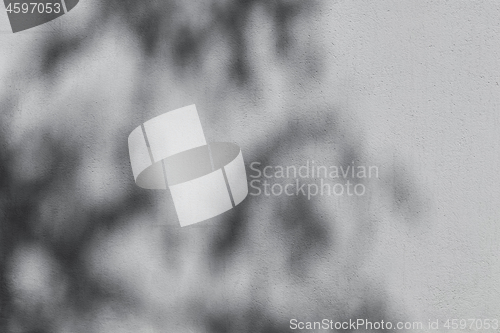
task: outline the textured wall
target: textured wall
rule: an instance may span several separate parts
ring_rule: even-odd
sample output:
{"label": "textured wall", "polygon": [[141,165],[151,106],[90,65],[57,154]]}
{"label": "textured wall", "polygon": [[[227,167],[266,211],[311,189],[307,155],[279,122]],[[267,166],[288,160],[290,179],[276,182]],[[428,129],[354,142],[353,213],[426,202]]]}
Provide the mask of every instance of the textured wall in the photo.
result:
{"label": "textured wall", "polygon": [[[73,11],[53,22],[19,34],[11,34],[6,15],[0,12],[0,329],[6,332],[288,332],[292,317],[303,321],[356,319],[418,321],[453,318],[500,318],[500,208],[499,62],[500,6],[496,1],[201,1],[190,4],[178,2],[82,1]],[[139,124],[157,114],[196,103],[208,141],[233,141],[242,148],[249,175],[251,162],[273,165],[300,165],[311,159],[325,165],[377,165],[380,178],[359,180],[368,190],[362,197],[250,196],[234,210],[201,224],[180,229],[169,192],[143,190],[135,186],[128,160],[127,135]]]}

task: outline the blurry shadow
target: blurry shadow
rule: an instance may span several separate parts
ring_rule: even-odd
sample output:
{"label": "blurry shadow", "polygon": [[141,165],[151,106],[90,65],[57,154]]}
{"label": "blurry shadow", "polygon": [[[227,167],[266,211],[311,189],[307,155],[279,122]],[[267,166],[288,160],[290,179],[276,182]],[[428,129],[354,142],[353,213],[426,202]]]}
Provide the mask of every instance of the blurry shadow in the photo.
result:
{"label": "blurry shadow", "polygon": [[[95,278],[85,261],[96,239],[110,237],[118,230],[124,228],[128,217],[152,207],[152,193],[135,187],[132,180],[122,188],[123,196],[118,202],[95,204],[89,209],[79,208],[79,192],[75,178],[83,164],[82,153],[83,139],[76,137],[60,137],[45,128],[33,128],[35,140],[43,138],[43,145],[51,163],[38,178],[26,181],[16,177],[16,161],[25,146],[14,146],[6,135],[7,129],[1,127],[0,136],[0,296],[0,332],[10,332],[14,322],[24,332],[52,332],[61,314],[47,314],[42,303],[35,312],[23,309],[16,300],[17,295],[9,278],[15,252],[29,244],[35,244],[45,250],[59,266],[68,286],[60,302],[86,320],[92,323],[92,312],[102,304],[115,303],[137,313],[141,313],[140,304],[129,290],[117,282],[114,286],[104,285]],[[284,1],[245,0],[213,2],[204,14],[209,18],[205,23],[181,22],[175,18],[186,10],[180,3],[169,1],[153,1],[111,0],[100,3],[82,32],[48,35],[40,56],[32,59],[40,65],[40,77],[46,84],[56,79],[62,61],[75,57],[99,36],[99,31],[118,20],[127,26],[140,49],[144,62],[172,66],[181,74],[189,68],[200,66],[211,35],[220,34],[230,48],[230,60],[224,73],[226,81],[243,86],[254,80],[246,40],[246,24],[256,4],[263,6],[273,23],[275,55],[284,59],[294,46],[290,30],[295,18],[312,10],[313,4],[300,1]],[[285,202],[276,200],[264,207],[273,213],[277,232],[270,236],[288,240],[288,244],[281,255],[287,259],[288,266],[284,276],[307,281],[302,274],[320,259],[336,256],[336,235],[340,223],[352,223],[358,231],[352,245],[358,252],[353,268],[343,274],[356,275],[373,241],[373,221],[365,218],[369,203],[363,200],[356,203],[353,221],[344,221],[324,215],[305,197],[296,196]],[[253,160],[269,166],[276,156],[283,156],[284,152],[297,151],[309,141],[318,142],[332,137],[342,154],[337,164],[345,166],[363,161],[361,145],[340,126],[335,107],[329,106],[318,114],[310,112],[310,123],[290,122],[288,127],[276,130],[276,135],[256,143],[249,154]],[[208,254],[210,263],[220,269],[245,245],[243,241],[254,229],[250,226],[268,222],[256,220],[255,214],[263,207],[262,200],[250,198],[225,215],[210,241]],[[203,321],[208,332],[288,332],[288,323],[268,312],[269,304],[261,304],[251,298],[252,308],[239,311],[229,308],[221,312],[191,314]],[[409,179],[394,174],[394,203],[407,215],[416,215],[422,201],[412,199],[417,187],[405,187]],[[387,320],[390,316],[384,303],[375,295],[368,294],[363,300],[363,306],[356,312],[343,315],[350,318],[368,318]],[[1,103],[0,123],[5,127],[23,97],[14,87]],[[54,197],[55,193],[65,193],[58,208],[69,208],[62,215],[56,210],[41,219],[40,206],[47,197]],[[116,164],[129,165],[126,140],[122,141]],[[253,281],[252,288],[268,292],[274,281]],[[170,254],[180,253],[184,243],[172,241],[166,248]],[[336,299],[324,302],[334,313]],[[54,231],[56,225],[67,225],[63,233]],[[218,269],[215,278],[220,279],[225,270]]]}

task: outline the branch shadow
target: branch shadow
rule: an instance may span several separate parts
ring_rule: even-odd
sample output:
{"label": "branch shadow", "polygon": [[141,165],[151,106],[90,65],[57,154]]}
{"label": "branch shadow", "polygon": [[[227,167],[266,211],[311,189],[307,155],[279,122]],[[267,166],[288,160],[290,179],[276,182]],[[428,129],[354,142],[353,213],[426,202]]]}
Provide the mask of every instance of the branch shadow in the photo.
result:
{"label": "branch shadow", "polygon": [[[91,208],[79,208],[78,172],[86,163],[83,159],[83,138],[59,136],[52,129],[33,128],[34,140],[41,139],[41,148],[51,161],[36,179],[23,180],[16,176],[17,160],[26,147],[13,145],[7,136],[11,129],[5,128],[23,96],[13,88],[0,104],[2,129],[0,133],[0,254],[0,331],[7,332],[17,329],[24,332],[50,332],[55,330],[63,313],[46,312],[44,303],[38,304],[32,309],[25,309],[11,280],[16,252],[30,245],[45,250],[60,269],[57,273],[67,286],[61,295],[55,295],[59,309],[68,309],[91,324],[91,314],[103,304],[112,303],[135,313],[142,313],[141,303],[132,292],[118,282],[110,287],[96,278],[86,262],[89,251],[97,239],[106,239],[125,227],[129,216],[146,211],[153,205],[153,194],[136,188],[132,181],[124,186],[122,199],[113,203],[94,204]],[[201,22],[183,21],[175,18],[190,11],[174,1],[152,1],[148,2],[111,0],[100,3],[84,29],[75,33],[50,35],[44,42],[40,56],[31,59],[40,66],[36,77],[48,85],[57,81],[62,62],[72,58],[77,63],[78,54],[100,36],[100,29],[106,29],[116,18],[130,29],[131,38],[135,39],[144,61],[173,67],[179,76],[190,69],[200,67],[211,35],[219,33],[230,47],[230,60],[223,74],[228,85],[248,86],[255,80],[246,40],[246,24],[255,5],[263,5],[273,22],[276,56],[285,60],[295,45],[290,31],[295,19],[314,10],[301,1],[240,0],[232,2],[212,2],[205,14],[209,19]],[[258,237],[256,227],[271,223],[269,238],[261,242],[268,243],[286,241],[286,245],[277,250],[287,264],[280,275],[305,285],[312,281],[306,272],[312,271],[325,260],[337,261],[340,249],[338,237],[342,223],[351,223],[357,231],[352,239],[353,254],[349,257],[354,263],[341,274],[348,279],[359,274],[361,266],[373,244],[375,219],[367,219],[366,213],[370,208],[368,201],[355,202],[352,220],[346,221],[325,212],[305,196],[296,196],[286,200],[266,201],[251,197],[224,216],[213,228],[218,228],[210,235],[207,258],[217,273],[208,279],[225,280],[224,270],[239,254],[241,249],[251,250],[245,239]],[[334,141],[341,155],[332,157],[340,167],[363,162],[364,151],[357,139],[342,128],[336,107],[331,105],[311,113],[301,121],[288,123],[287,127],[277,129],[274,136],[264,138],[252,147],[249,156],[267,166],[290,152],[298,152],[308,142]],[[190,314],[210,332],[284,332],[290,330],[286,318],[291,312],[278,315],[268,309],[273,306],[251,296],[245,302],[251,304],[240,309],[208,310]],[[304,301],[304,307],[316,303],[325,312],[331,312],[335,318],[366,318],[376,320],[391,318],[385,299],[373,293],[363,295],[361,306],[350,313],[339,313],[337,303],[346,302],[338,299]],[[395,174],[396,182],[385,191],[393,192],[394,204],[408,220],[413,220],[425,202],[411,195],[418,191],[417,179],[408,187],[407,175]],[[251,288],[271,294],[275,280],[261,280],[251,277]],[[116,153],[116,164],[129,166],[126,143],[124,139]],[[43,216],[39,213],[46,199],[53,197],[60,200],[53,211]],[[186,245],[179,242],[170,242],[165,248],[170,253],[182,253]],[[268,210],[272,221],[261,221],[255,212]],[[195,299],[194,303],[206,304],[208,299]],[[133,126],[133,115],[123,115],[130,118],[128,125]],[[169,269],[180,270],[180,265],[172,265]],[[361,180],[350,177],[355,184]]]}

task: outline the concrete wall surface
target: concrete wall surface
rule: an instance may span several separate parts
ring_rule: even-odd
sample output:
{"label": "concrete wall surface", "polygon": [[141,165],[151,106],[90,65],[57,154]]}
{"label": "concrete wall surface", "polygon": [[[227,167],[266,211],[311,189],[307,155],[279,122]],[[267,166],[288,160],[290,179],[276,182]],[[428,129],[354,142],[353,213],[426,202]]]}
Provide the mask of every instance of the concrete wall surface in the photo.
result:
{"label": "concrete wall surface", "polygon": [[[499,331],[500,327],[500,42],[500,3],[496,1],[298,1],[294,0],[176,1],[82,0],[71,12],[49,23],[18,33],[12,33],[3,6],[0,10],[0,332],[193,332],[323,332],[337,329],[293,329],[291,322],[367,320],[372,322],[411,323],[413,327],[384,329],[378,331],[435,332]],[[169,191],[142,189],[134,184],[126,139],[132,130],[151,117],[195,103],[208,141],[236,142],[243,152],[249,183],[276,185],[269,196],[251,186],[249,195],[238,207],[207,221],[181,228]],[[308,165],[336,168],[373,167],[378,173],[372,177],[348,174],[332,182],[353,184],[364,194],[325,195],[299,192],[276,194],[281,186],[298,181],[311,191],[324,179],[317,176],[280,178],[275,172],[281,167]],[[272,177],[257,174],[267,165]],[[454,328],[445,326],[448,319],[458,319]],[[363,326],[357,332],[377,331]]]}

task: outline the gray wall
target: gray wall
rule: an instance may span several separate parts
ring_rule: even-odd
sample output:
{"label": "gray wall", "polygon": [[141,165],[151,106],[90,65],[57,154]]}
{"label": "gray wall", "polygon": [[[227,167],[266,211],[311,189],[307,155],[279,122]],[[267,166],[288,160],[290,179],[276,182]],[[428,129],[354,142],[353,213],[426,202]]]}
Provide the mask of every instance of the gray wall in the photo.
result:
{"label": "gray wall", "polygon": [[[471,318],[500,319],[500,208],[499,62],[500,6],[496,1],[199,1],[189,4],[173,1],[82,1],[73,11],[57,20],[22,33],[12,34],[4,11],[0,15],[0,329],[9,332],[288,332],[290,318],[304,321],[365,319],[391,321],[420,321]],[[247,167],[255,161],[271,165],[300,165],[311,159],[322,165],[377,165],[380,178],[357,180],[367,187],[366,196],[354,197],[249,196],[239,207],[207,222],[181,229],[168,191],[148,191],[135,186],[128,159],[127,138],[132,129],[151,117],[195,102],[209,141],[235,141],[242,149]]]}

